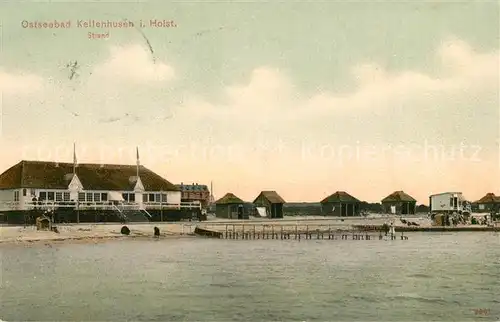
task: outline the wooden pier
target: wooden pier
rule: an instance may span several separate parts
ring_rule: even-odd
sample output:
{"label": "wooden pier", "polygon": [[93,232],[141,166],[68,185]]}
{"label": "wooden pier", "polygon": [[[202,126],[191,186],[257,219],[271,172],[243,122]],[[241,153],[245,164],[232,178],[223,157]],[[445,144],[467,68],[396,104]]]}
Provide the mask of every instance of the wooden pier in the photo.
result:
{"label": "wooden pier", "polygon": [[331,226],[315,225],[312,227],[308,226],[277,225],[245,224],[227,224],[223,225],[214,225],[210,228],[206,227],[202,228],[197,227],[194,232],[196,235],[221,239],[244,240],[340,240],[378,240],[393,239],[408,240],[408,237],[402,232],[400,236],[392,235],[381,230],[376,232],[372,231],[365,231],[357,229],[339,229]]}

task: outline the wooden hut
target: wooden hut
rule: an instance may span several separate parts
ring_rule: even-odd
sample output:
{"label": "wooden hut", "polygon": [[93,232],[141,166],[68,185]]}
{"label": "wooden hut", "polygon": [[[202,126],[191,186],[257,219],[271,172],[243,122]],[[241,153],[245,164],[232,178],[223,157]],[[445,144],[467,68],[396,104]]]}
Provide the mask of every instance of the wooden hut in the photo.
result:
{"label": "wooden hut", "polygon": [[275,191],[262,191],[252,203],[257,207],[263,207],[266,209],[267,217],[272,219],[279,218],[283,218],[283,207],[285,200]]}
{"label": "wooden hut", "polygon": [[403,191],[396,191],[391,194],[383,199],[381,201],[384,212],[387,213],[403,215],[415,214],[416,204],[416,200],[412,197]]}
{"label": "wooden hut", "polygon": [[475,210],[475,211],[480,212],[500,212],[500,196],[496,196],[494,193],[487,193],[485,196],[478,200],[474,202]]}
{"label": "wooden hut", "polygon": [[246,203],[232,193],[227,193],[227,194],[215,202],[216,206],[216,217],[220,218],[235,219],[248,219],[248,214],[245,210],[244,204]]}
{"label": "wooden hut", "polygon": [[329,196],[321,201],[321,211],[323,216],[360,216],[360,207],[361,201],[346,192],[342,191],[338,191],[333,194]]}

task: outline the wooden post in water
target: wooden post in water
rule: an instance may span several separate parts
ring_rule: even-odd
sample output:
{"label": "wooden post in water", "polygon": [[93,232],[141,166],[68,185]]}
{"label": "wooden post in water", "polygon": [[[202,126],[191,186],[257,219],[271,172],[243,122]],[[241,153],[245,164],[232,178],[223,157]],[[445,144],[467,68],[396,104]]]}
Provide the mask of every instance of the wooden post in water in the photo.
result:
{"label": "wooden post in water", "polygon": [[273,240],[275,235],[274,232],[274,225],[272,225],[272,238]]}
{"label": "wooden post in water", "polygon": [[245,239],[245,227],[243,223],[242,228],[242,239]]}
{"label": "wooden post in water", "polygon": [[227,240],[228,236],[228,226],[226,223],[225,228],[225,237]]}
{"label": "wooden post in water", "polygon": [[255,239],[256,229],[255,224],[253,227],[253,239]]}
{"label": "wooden post in water", "polygon": [[295,239],[298,239],[298,227],[296,222],[295,229]]}
{"label": "wooden post in water", "polygon": [[310,238],[309,237],[309,232],[308,225],[306,225],[306,239]]}
{"label": "wooden post in water", "polygon": [[281,236],[281,239],[285,238],[284,237],[283,225],[281,225],[281,234],[280,232]]}

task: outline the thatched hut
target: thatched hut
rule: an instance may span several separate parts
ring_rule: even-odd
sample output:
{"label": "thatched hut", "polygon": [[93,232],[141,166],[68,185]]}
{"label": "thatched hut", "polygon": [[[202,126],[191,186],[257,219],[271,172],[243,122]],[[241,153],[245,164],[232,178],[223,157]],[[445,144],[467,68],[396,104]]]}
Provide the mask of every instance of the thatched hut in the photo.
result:
{"label": "thatched hut", "polygon": [[497,196],[493,193],[488,193],[480,199],[474,202],[475,209],[475,211],[480,212],[484,212],[488,213],[493,212],[500,212],[500,196]]}
{"label": "thatched hut", "polygon": [[262,191],[256,198],[253,203],[256,207],[262,207],[266,209],[267,217],[272,219],[277,218],[283,218],[283,207],[285,200],[275,191]]}
{"label": "thatched hut", "polygon": [[227,193],[227,194],[215,202],[216,206],[216,217],[220,218],[235,219],[249,219],[248,214],[245,210],[244,201],[239,198],[232,193]]}
{"label": "thatched hut", "polygon": [[415,214],[416,204],[416,199],[415,199],[403,191],[396,191],[391,194],[383,199],[381,201],[383,209],[385,213],[389,213],[403,215]]}
{"label": "thatched hut", "polygon": [[344,191],[338,191],[333,194],[329,196],[321,201],[321,211],[323,216],[360,216],[360,207],[361,201]]}

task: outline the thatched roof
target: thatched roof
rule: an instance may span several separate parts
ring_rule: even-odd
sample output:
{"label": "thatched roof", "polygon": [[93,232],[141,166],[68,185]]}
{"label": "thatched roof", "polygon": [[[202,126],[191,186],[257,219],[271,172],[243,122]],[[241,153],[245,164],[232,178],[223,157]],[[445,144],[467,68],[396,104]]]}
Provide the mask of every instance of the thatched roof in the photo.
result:
{"label": "thatched roof", "polygon": [[416,199],[407,194],[403,191],[396,191],[394,192],[388,196],[386,198],[382,199],[382,203],[387,202],[416,202]]}
{"label": "thatched roof", "polygon": [[[60,163],[40,161],[22,161],[13,166],[0,175],[0,189],[30,188],[41,189],[67,189],[72,178],[73,168],[73,163]],[[136,165],[82,164],[77,164],[76,173],[85,190],[124,191],[132,191],[136,182]],[[139,170],[139,176],[146,191],[180,191],[177,187],[168,181],[152,171],[140,165]]]}
{"label": "thatched roof", "polygon": [[214,203],[219,204],[221,205],[224,204],[244,204],[244,201],[243,201],[232,193],[228,193]]}
{"label": "thatched roof", "polygon": [[331,195],[321,201],[321,203],[332,203],[337,202],[356,203],[360,203],[361,201],[347,193],[348,192],[341,191],[337,191]]}
{"label": "thatched roof", "polygon": [[284,204],[285,202],[285,200],[275,191],[262,191],[257,197],[254,201],[254,204],[261,195],[272,204]]}
{"label": "thatched roof", "polygon": [[475,203],[481,204],[494,203],[500,203],[500,196],[497,196],[493,193],[487,193],[487,194],[477,201]]}

